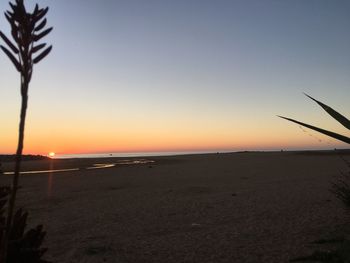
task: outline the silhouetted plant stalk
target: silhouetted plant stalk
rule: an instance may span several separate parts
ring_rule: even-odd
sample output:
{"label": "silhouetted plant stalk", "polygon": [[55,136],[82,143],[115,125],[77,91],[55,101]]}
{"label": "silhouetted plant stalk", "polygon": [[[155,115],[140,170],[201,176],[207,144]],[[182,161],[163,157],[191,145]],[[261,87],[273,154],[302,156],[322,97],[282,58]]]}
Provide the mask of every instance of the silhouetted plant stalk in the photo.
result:
{"label": "silhouetted plant stalk", "polygon": [[11,27],[11,34],[13,42],[0,31],[0,37],[7,46],[0,45],[3,52],[7,55],[21,76],[21,105],[18,144],[16,154],[15,169],[9,201],[8,210],[6,221],[5,233],[3,236],[1,251],[1,258],[5,263],[9,236],[14,214],[16,196],[18,188],[19,177],[23,147],[25,125],[26,113],[28,101],[28,89],[33,70],[33,65],[38,63],[50,53],[52,46],[46,47],[46,43],[38,44],[39,41],[51,32],[52,28],[44,29],[47,22],[45,16],[48,11],[48,7],[44,8],[40,8],[37,4],[32,13],[26,11],[23,0],[16,0],[14,4],[9,2],[12,11],[6,11],[5,16]]}

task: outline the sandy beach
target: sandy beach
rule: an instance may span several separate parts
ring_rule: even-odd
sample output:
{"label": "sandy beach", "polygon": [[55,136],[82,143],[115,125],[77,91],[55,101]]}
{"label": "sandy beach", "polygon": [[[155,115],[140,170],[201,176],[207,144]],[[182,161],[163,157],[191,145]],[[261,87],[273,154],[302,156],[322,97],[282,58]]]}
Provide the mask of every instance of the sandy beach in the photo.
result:
{"label": "sandy beach", "polygon": [[[246,153],[189,155],[145,158],[155,163],[121,165],[103,169],[84,169],[98,163],[114,163],[126,158],[84,159],[30,161],[23,162],[23,170],[67,169],[79,167],[78,171],[23,175],[20,180],[21,189],[18,196],[18,203],[29,211],[29,221],[31,225],[44,224],[47,234],[45,246],[49,248],[45,258],[54,262],[68,263],[79,262],[230,262],[287,262],[292,258],[309,254],[319,246],[311,242],[324,238],[340,236],[350,230],[346,224],[348,220],[342,205],[328,190],[332,179],[347,169],[345,163],[339,156],[332,154],[280,152],[276,153]],[[9,184],[11,175],[1,175],[1,185]],[[10,171],[13,163],[3,163],[3,170]]]}

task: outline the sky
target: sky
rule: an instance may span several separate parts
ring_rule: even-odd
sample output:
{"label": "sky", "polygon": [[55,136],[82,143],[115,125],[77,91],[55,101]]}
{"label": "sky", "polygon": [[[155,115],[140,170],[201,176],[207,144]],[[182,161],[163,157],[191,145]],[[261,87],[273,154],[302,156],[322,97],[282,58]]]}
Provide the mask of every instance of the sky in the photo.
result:
{"label": "sky", "polygon": [[[303,91],[329,105],[346,116],[350,116],[349,98],[350,92],[350,2],[343,0],[334,1],[322,0],[214,0],[103,0],[46,0],[24,2],[30,11],[37,2],[41,7],[49,6],[48,24],[55,28],[44,41],[54,46],[49,56],[35,66],[29,90],[29,105],[26,123],[24,153],[43,154],[54,152],[59,154],[80,153],[168,151],[212,151],[322,149],[343,148],[347,145],[276,117],[283,115],[349,136],[348,131],[330,117],[316,104],[304,96]],[[17,144],[20,103],[19,75],[5,55],[0,53],[0,153],[15,153]],[[9,36],[9,29],[6,19],[0,16],[0,29]],[[0,11],[9,9],[7,1],[0,1]]]}

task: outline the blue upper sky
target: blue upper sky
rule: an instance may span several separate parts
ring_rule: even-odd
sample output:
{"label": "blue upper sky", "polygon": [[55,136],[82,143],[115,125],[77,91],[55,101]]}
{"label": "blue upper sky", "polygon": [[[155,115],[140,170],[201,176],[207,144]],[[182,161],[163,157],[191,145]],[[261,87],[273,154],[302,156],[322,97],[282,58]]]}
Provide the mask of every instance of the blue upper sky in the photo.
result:
{"label": "blue upper sky", "polygon": [[[226,1],[186,0],[150,0],[146,1],[90,0],[24,1],[31,9],[36,1],[42,6],[49,6],[48,21],[55,29],[46,40],[54,46],[53,53],[35,68],[30,94],[27,145],[38,152],[47,151],[38,144],[44,144],[56,151],[86,151],[125,150],[117,138],[138,137],[133,149],[138,150],[215,148],[223,149],[317,148],[338,147],[343,145],[310,131],[308,136],[297,127],[274,117],[278,113],[347,134],[344,130],[313,103],[303,97],[302,92],[306,92],[349,116],[350,74],[350,1],[302,0],[279,1],[257,0]],[[0,112],[4,115],[4,133],[9,134],[16,126],[19,105],[18,76],[5,56],[0,55],[1,80]],[[75,141],[73,134],[84,134],[81,144],[86,144],[85,148],[66,150],[51,141]],[[9,33],[5,18],[0,17],[0,30]],[[16,134],[3,138],[15,145]],[[8,9],[8,2],[1,1],[0,10]],[[98,141],[100,137],[110,138],[108,145]],[[157,138],[161,138],[158,149],[151,148]]]}

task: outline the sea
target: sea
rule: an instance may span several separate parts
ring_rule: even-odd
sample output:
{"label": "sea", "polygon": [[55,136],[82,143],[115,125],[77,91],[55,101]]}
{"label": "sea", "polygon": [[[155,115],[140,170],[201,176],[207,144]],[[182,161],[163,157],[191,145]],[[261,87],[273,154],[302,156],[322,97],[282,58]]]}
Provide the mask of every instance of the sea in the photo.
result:
{"label": "sea", "polygon": [[[53,157],[51,158],[56,159],[61,159],[82,158],[100,158],[121,157],[123,158],[128,157],[145,157],[164,156],[185,155],[198,154],[202,154],[219,153],[216,151],[173,151],[169,152],[135,152],[117,153],[111,152],[113,153],[95,153],[73,154],[57,154]],[[220,153],[233,152],[231,151],[220,151]]]}

